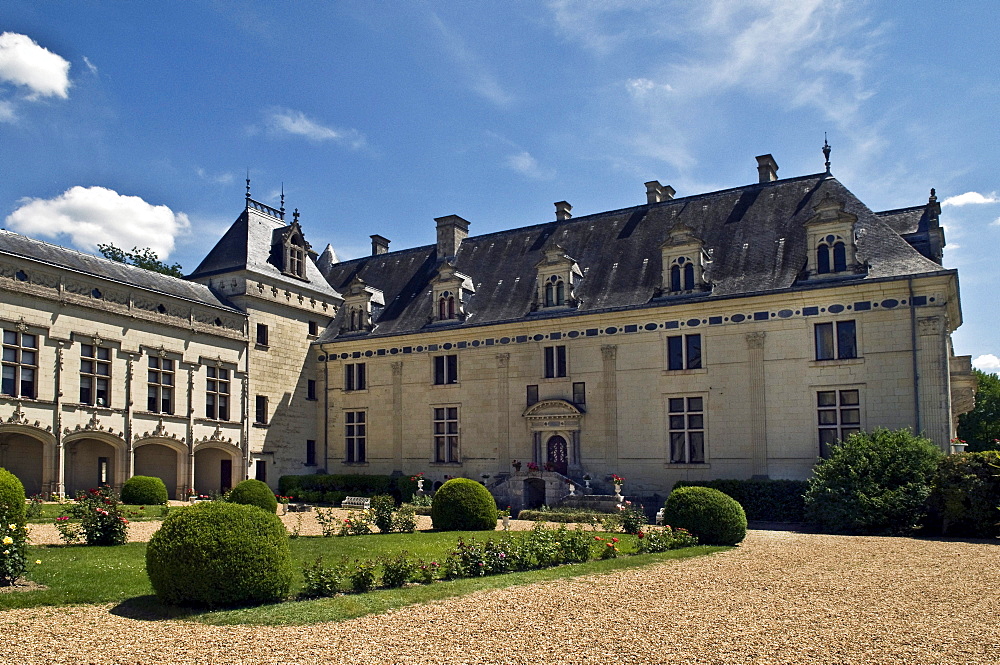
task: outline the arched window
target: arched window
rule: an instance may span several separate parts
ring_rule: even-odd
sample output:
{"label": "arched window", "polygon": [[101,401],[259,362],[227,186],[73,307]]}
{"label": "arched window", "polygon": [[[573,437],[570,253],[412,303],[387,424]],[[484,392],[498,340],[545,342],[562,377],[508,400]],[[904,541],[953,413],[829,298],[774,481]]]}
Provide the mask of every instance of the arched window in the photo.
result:
{"label": "arched window", "polygon": [[847,270],[846,253],[845,245],[843,241],[837,241],[833,247],[833,268],[835,272],[842,272]]}
{"label": "arched window", "polygon": [[438,316],[439,320],[448,320],[456,318],[455,298],[451,291],[443,291],[439,297],[438,302]]}
{"label": "arched window", "polygon": [[544,289],[544,299],[546,307],[558,306],[562,306],[566,304],[566,294],[565,283],[563,279],[556,275],[551,275],[546,282]]}
{"label": "arched window", "polygon": [[817,274],[825,274],[843,272],[847,270],[847,263],[846,246],[842,238],[831,234],[824,237],[817,246]]}
{"label": "arched window", "polygon": [[679,257],[673,261],[670,271],[670,291],[674,292],[689,291],[695,289],[695,271],[693,262],[688,257]]}
{"label": "arched window", "polygon": [[292,233],[287,239],[285,243],[285,273],[301,278],[305,278],[305,243],[301,235],[297,233]]}
{"label": "arched window", "polygon": [[681,283],[681,267],[675,264],[670,268],[670,291],[674,292],[678,292],[682,290]]}

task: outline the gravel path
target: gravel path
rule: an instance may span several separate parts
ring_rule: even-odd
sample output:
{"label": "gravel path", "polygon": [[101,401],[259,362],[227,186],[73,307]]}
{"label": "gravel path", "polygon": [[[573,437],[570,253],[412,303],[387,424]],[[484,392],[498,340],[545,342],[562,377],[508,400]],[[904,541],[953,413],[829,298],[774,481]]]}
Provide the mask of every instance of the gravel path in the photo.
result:
{"label": "gravel path", "polygon": [[774,664],[995,664],[1000,662],[1000,591],[1000,544],[834,536],[752,530],[743,546],[725,553],[588,577],[490,591],[340,623],[297,627],[213,626],[177,621],[145,622],[113,615],[106,606],[12,610],[0,613],[3,660],[18,663],[625,663]]}

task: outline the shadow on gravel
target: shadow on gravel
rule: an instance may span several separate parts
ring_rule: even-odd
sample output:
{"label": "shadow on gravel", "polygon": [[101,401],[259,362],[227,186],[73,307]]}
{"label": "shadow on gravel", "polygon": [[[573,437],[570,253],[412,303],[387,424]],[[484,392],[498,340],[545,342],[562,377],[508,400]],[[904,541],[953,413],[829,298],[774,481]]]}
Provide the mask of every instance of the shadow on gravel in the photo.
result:
{"label": "shadow on gravel", "polygon": [[141,621],[156,621],[168,619],[185,619],[200,615],[202,611],[185,608],[166,606],[161,603],[156,596],[151,594],[132,598],[122,602],[110,609],[110,613],[114,615]]}

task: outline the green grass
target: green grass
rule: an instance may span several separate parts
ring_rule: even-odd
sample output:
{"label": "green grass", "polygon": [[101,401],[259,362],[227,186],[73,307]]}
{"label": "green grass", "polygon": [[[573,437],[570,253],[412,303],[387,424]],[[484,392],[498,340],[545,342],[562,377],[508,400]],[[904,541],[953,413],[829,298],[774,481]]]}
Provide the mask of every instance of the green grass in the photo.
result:
{"label": "green grass", "polygon": [[[182,507],[123,505],[122,508],[129,520],[134,521],[162,520],[165,515],[165,511],[178,509]],[[55,503],[44,503],[41,507],[41,515],[27,519],[28,523],[52,523],[55,518],[64,515],[69,515],[73,504],[71,502],[63,504]]]}
{"label": "green grass", "polygon": [[[211,612],[164,607],[155,597],[145,572],[145,543],[133,543],[117,547],[51,546],[30,548],[28,578],[49,588],[44,590],[0,594],[0,609],[72,604],[117,603],[114,613],[145,619],[182,618],[213,624],[305,624],[323,621],[340,621],[407,605],[463,595],[477,591],[572,577],[706,554],[727,549],[720,547],[696,547],[659,554],[631,556],[533,571],[373,591],[365,594],[348,594],[330,598]],[[290,540],[293,559],[292,596],[302,588],[302,567],[321,557],[327,565],[346,559],[375,559],[405,551],[413,557],[442,561],[453,548],[459,537],[485,539],[495,535],[488,532],[420,532],[412,534],[397,534],[339,538],[299,538]],[[617,533],[623,553],[635,550],[635,538]]]}

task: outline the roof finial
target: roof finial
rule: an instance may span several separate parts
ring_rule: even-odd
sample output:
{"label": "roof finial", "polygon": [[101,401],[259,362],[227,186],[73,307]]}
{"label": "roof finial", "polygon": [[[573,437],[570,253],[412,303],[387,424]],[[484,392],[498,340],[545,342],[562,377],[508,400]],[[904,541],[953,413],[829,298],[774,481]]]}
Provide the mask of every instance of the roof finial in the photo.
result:
{"label": "roof finial", "polygon": [[828,133],[824,132],[824,145],[822,149],[825,157],[825,164],[826,174],[830,174],[831,166],[830,158],[831,148],[827,140],[827,134]]}
{"label": "roof finial", "polygon": [[249,172],[249,168],[247,168],[246,187],[246,198],[248,202],[251,198],[250,177]]}
{"label": "roof finial", "polygon": [[936,192],[935,188],[931,188],[930,193],[929,199],[929,203],[933,203],[937,201]]}
{"label": "roof finial", "polygon": [[285,210],[284,205],[284,198],[285,200],[283,189],[283,181],[281,184],[280,207],[280,211],[282,219],[284,218],[284,214]]}
{"label": "roof finial", "polygon": [[297,208],[295,208],[293,214],[293,221],[294,223],[298,223],[299,217],[299,212]]}

